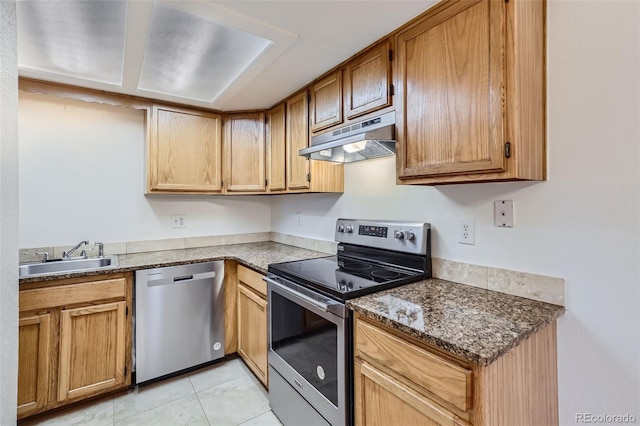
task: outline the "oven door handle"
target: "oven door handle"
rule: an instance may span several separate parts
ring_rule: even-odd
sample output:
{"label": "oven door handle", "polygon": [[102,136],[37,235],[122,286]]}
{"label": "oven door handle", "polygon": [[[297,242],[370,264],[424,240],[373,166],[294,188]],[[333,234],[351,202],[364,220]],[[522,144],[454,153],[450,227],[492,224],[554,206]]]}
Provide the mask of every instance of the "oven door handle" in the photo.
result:
{"label": "oven door handle", "polygon": [[274,286],[280,290],[287,293],[304,300],[319,309],[324,312],[329,312],[334,313],[332,307],[338,307],[343,306],[339,303],[329,299],[329,303],[324,303],[315,299],[296,290],[284,285],[277,282],[267,277],[263,277],[264,281]]}

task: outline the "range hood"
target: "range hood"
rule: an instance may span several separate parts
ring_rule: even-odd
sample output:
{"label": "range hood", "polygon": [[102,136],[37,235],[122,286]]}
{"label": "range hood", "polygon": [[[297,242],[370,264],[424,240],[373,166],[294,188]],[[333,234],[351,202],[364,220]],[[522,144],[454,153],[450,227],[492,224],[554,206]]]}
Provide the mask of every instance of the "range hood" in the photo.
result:
{"label": "range hood", "polygon": [[311,146],[299,151],[299,155],[312,159],[337,162],[351,162],[386,156],[395,155],[395,112],[391,111],[375,118],[355,123],[311,138]]}

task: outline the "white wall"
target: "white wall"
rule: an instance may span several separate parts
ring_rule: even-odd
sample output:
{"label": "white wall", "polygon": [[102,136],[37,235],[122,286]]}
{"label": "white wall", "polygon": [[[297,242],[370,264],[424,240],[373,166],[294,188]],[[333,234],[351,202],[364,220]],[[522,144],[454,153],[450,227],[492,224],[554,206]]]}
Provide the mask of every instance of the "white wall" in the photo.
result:
{"label": "white wall", "polygon": [[18,306],[18,279],[17,274],[18,252],[18,188],[17,87],[17,54],[15,1],[0,1],[0,425],[14,424],[16,416],[17,388]]}
{"label": "white wall", "polygon": [[[19,102],[20,172],[20,247],[42,247],[72,244],[85,239],[107,242],[131,241],[254,232],[268,232],[270,227],[270,201],[267,197],[176,196],[158,195],[144,196],[144,117],[141,111],[59,99],[48,96],[21,93]],[[174,229],[170,227],[170,214],[187,214],[187,228]]]}
{"label": "white wall", "polygon": [[[540,183],[503,183],[423,187],[394,186],[394,159],[381,159],[345,165],[346,190],[344,195],[279,196],[274,200],[272,208],[272,231],[331,240],[336,217],[418,220],[430,221],[434,227],[433,256],[566,278],[567,313],[558,321],[560,423],[575,424],[576,413],[611,414],[633,413],[640,420],[640,308],[640,2],[610,1],[550,1],[548,5],[548,181]],[[493,227],[493,200],[512,199],[515,205],[515,229],[502,229]],[[476,245],[469,246],[456,243],[456,226],[460,218],[474,218],[476,223]],[[297,212],[301,212],[301,227],[297,223]]]}

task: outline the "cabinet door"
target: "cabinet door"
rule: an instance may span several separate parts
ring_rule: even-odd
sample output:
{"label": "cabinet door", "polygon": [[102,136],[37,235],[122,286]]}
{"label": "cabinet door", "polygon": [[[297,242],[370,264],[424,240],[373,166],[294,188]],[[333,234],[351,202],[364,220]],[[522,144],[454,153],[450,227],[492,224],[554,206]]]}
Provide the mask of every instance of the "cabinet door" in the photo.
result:
{"label": "cabinet door", "polygon": [[60,311],[60,353],[58,387],[58,401],[64,401],[88,396],[112,389],[116,389],[123,386],[125,382],[125,301]]}
{"label": "cabinet door", "polygon": [[360,359],[355,360],[355,421],[357,426],[379,425],[428,426],[460,426],[468,424],[419,392]]}
{"label": "cabinet door", "polygon": [[285,154],[286,150],[285,129],[285,104],[280,104],[267,112],[266,158],[267,178],[267,189],[270,191],[281,191],[286,189],[285,172]]}
{"label": "cabinet door", "polygon": [[49,374],[50,344],[50,314],[46,314],[24,317],[19,319],[18,374],[18,401],[17,414],[19,418],[44,410],[47,404]]}
{"label": "cabinet door", "polygon": [[503,66],[506,3],[487,0],[468,2],[459,2],[397,35],[397,99],[396,103],[398,179],[427,176],[503,171],[505,166],[504,107],[505,73]]}
{"label": "cabinet door", "polygon": [[390,42],[387,40],[349,62],[345,70],[345,114],[347,118],[351,119],[387,106],[391,105],[391,95],[389,90],[391,82]]}
{"label": "cabinet door", "polygon": [[338,70],[316,83],[311,88],[311,131],[315,132],[343,122],[342,113],[342,70]]}
{"label": "cabinet door", "polygon": [[259,296],[240,282],[238,286],[238,353],[254,373],[267,387],[268,383],[267,374],[268,369],[267,350],[268,346],[267,337],[267,304],[266,300]]}
{"label": "cabinet door", "polygon": [[265,190],[265,162],[264,113],[252,113],[248,114],[231,114],[226,116],[225,123],[226,130],[225,145],[225,180],[226,190],[231,192],[238,191],[261,192]]}
{"label": "cabinet door", "polygon": [[285,131],[287,157],[286,166],[287,189],[309,189],[309,184],[308,176],[309,174],[309,159],[303,157],[298,154],[299,150],[306,148],[309,140],[308,131],[308,104],[306,90],[294,96],[287,101],[286,106],[286,133]]}
{"label": "cabinet door", "polygon": [[222,190],[221,176],[222,160],[221,154],[222,138],[222,121],[220,115],[202,112],[161,107],[156,105],[152,108],[151,121],[151,130],[147,155],[148,171],[148,192],[216,193]]}

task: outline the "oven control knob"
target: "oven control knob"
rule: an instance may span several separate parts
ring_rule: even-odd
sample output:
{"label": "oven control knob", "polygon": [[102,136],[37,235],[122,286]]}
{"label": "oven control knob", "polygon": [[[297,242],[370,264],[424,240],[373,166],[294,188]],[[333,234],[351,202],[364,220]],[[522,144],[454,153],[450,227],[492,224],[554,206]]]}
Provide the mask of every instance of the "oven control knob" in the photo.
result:
{"label": "oven control knob", "polygon": [[403,232],[399,230],[396,230],[394,234],[394,237],[397,239],[404,239],[405,236]]}
{"label": "oven control knob", "polygon": [[345,229],[345,228],[343,225],[339,225],[338,228],[338,232],[343,233],[344,233]]}
{"label": "oven control knob", "polygon": [[348,224],[345,228],[345,232],[348,233],[352,233],[353,231],[353,227],[349,225]]}
{"label": "oven control knob", "polygon": [[405,231],[404,235],[406,240],[413,240],[415,238],[415,234],[413,232],[409,231]]}

